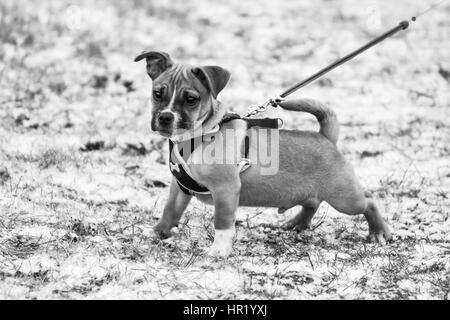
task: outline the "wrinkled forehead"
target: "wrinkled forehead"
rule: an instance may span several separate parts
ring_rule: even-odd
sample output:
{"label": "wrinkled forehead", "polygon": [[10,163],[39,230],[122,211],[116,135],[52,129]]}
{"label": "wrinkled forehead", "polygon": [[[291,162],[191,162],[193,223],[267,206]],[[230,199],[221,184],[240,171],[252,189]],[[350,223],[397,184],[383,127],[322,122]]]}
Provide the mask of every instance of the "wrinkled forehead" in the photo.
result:
{"label": "wrinkled forehead", "polygon": [[188,89],[194,90],[201,94],[206,93],[206,89],[201,83],[194,75],[192,71],[194,67],[189,65],[175,64],[169,69],[164,72],[154,80],[153,85],[154,88],[166,88],[171,92],[175,87],[177,92]]}

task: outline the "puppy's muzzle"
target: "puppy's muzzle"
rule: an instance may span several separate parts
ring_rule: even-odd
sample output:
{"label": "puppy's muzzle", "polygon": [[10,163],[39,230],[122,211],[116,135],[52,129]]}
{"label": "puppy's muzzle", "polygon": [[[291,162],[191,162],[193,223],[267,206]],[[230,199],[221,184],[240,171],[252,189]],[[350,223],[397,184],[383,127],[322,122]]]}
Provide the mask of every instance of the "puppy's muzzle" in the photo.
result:
{"label": "puppy's muzzle", "polygon": [[158,121],[161,126],[166,127],[171,126],[173,123],[175,118],[173,113],[171,112],[163,112],[158,115]]}

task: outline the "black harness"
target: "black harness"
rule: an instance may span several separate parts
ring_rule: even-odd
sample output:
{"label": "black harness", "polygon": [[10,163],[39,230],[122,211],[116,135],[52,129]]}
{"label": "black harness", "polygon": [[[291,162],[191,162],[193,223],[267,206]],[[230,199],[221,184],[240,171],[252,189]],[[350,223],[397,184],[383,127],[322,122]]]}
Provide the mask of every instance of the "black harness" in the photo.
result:
{"label": "black harness", "polygon": [[[195,137],[177,144],[177,151],[174,147],[174,142],[169,139],[169,167],[172,174],[175,177],[180,188],[186,195],[202,194],[210,194],[209,190],[192,178],[192,176],[187,172],[175,153],[175,152],[179,152],[179,154],[184,160],[186,163],[192,153],[204,140],[205,136],[198,136],[200,137]],[[246,121],[247,125],[247,129],[256,126],[266,128],[279,129],[279,119],[267,118],[253,119],[255,118],[243,118],[239,115],[234,113],[227,113],[219,124],[219,126],[230,121],[238,119]],[[247,136],[246,134],[244,142],[244,158],[248,158],[250,143],[248,134]]]}

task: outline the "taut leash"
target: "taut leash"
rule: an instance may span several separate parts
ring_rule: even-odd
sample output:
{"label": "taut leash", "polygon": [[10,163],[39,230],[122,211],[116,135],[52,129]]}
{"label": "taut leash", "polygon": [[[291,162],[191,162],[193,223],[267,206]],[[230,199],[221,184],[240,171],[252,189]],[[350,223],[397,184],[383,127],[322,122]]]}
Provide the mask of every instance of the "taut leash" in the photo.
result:
{"label": "taut leash", "polygon": [[[267,101],[260,105],[252,105],[248,108],[248,112],[242,117],[250,117],[265,111],[270,106],[275,107],[289,95],[312,82],[339,66],[386,39],[403,30],[407,29],[409,26],[409,21],[405,20],[400,22],[397,26],[382,34],[359,48],[339,59],[329,65],[303,80],[294,85],[275,98],[268,99]],[[447,0],[441,0],[441,1],[431,6],[425,10],[412,17],[411,21],[416,21],[418,17],[437,7]]]}
{"label": "taut leash", "polygon": [[296,84],[282,93],[279,97],[284,98],[301,88],[312,82],[327,73],[339,66],[355,57],[365,51],[389,37],[390,37],[402,30],[408,29],[409,22],[405,20],[400,22],[397,26],[388,31],[374,39],[369,42],[358,49],[352,52],[341,58],[307,78]]}

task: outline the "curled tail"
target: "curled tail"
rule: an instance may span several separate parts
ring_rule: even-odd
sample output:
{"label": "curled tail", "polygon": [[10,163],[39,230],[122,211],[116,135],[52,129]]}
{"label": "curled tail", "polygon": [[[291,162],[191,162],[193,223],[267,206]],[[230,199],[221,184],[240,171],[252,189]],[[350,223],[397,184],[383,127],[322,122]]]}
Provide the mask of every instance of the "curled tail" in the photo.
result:
{"label": "curled tail", "polygon": [[279,106],[286,110],[307,112],[315,116],[319,122],[320,126],[319,133],[326,137],[331,142],[336,145],[338,139],[339,131],[339,126],[336,115],[333,111],[321,103],[317,101],[309,99],[293,99],[291,100],[286,100],[279,103]]}

